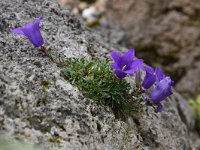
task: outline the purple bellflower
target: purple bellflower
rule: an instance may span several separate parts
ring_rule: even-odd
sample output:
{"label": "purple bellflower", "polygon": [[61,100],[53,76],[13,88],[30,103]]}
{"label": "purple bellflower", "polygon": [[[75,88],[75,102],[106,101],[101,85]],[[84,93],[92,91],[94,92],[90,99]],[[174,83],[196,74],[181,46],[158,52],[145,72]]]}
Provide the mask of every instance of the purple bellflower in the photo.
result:
{"label": "purple bellflower", "polygon": [[146,73],[146,75],[143,81],[142,86],[143,88],[148,89],[156,82],[156,76],[153,68],[149,66],[144,66],[143,68],[145,69]]}
{"label": "purple bellflower", "polygon": [[172,89],[171,87],[175,84],[174,83],[171,79],[170,77],[166,77],[162,70],[160,68],[156,68],[154,72],[154,69],[152,67],[148,66],[144,66],[143,69],[145,69],[146,73],[146,75],[142,84],[142,87],[146,89],[149,89],[155,82],[155,87],[150,94],[150,98],[147,100],[150,101],[152,103],[157,105],[157,112],[161,112],[163,108],[161,101],[162,101],[166,98],[172,94],[173,94]]}
{"label": "purple bellflower", "polygon": [[32,44],[36,47],[39,47],[43,45],[44,41],[41,35],[40,28],[40,26],[39,25],[42,20],[43,20],[41,16],[40,18],[35,19],[34,23],[30,23],[22,27],[17,28],[12,30],[12,32],[17,34],[21,34],[27,37]]}
{"label": "purple bellflower", "polygon": [[155,72],[157,77],[158,82],[159,81],[165,78],[166,77],[162,70],[160,68],[156,68]]}
{"label": "purple bellflower", "polygon": [[160,68],[156,68],[154,72],[154,69],[150,66],[143,66],[143,68],[146,72],[146,75],[143,81],[142,86],[143,88],[148,89],[157,81],[158,82],[166,77],[162,70]]}
{"label": "purple bellflower", "polygon": [[172,89],[171,87],[175,84],[174,83],[171,79],[170,77],[166,77],[164,78],[157,83],[155,88],[153,90],[150,95],[150,102],[154,103],[154,104],[158,105],[157,110],[157,112],[161,112],[163,108],[162,103],[161,105],[161,101],[162,101],[166,98],[172,94],[173,94]]}
{"label": "purple bellflower", "polygon": [[136,70],[142,67],[143,60],[142,59],[138,59],[134,60],[135,51],[132,49],[130,50],[129,50],[123,55],[120,54],[120,53],[112,51],[111,53],[110,51],[110,55],[111,57],[114,61],[114,63],[112,63],[112,68],[116,70],[116,76],[120,79],[124,78],[127,74],[133,74],[137,71]]}

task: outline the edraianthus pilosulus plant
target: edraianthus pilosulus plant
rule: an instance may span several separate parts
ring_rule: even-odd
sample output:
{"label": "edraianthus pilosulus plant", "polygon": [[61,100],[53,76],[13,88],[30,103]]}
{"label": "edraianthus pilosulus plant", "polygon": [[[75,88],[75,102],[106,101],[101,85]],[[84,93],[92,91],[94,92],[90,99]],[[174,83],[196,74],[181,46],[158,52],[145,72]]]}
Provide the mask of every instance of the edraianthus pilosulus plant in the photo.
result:
{"label": "edraianthus pilosulus plant", "polygon": [[[92,99],[97,99],[97,95],[101,93],[105,99],[103,104],[119,109],[121,104],[123,107],[127,107],[131,101],[125,99],[127,94],[130,94],[127,90],[130,90],[131,88],[129,84],[124,84],[127,81],[123,79],[128,75],[136,75],[140,83],[140,87],[144,89],[142,92],[146,92],[150,91],[150,95],[142,100],[157,106],[156,111],[160,113],[163,109],[163,105],[160,103],[173,93],[172,88],[174,84],[170,77],[165,75],[160,68],[153,69],[151,66],[147,66],[143,65],[143,59],[135,59],[135,50],[131,49],[123,54],[115,51],[111,51],[110,54],[111,59],[114,61],[111,66],[106,68],[105,75],[102,79],[106,79],[102,84],[102,80],[97,80],[94,73],[91,77],[90,75],[93,74],[88,70],[90,72],[86,73],[83,69],[83,72],[79,72],[79,70],[72,70],[76,67],[69,67],[74,65],[69,63],[77,63],[77,65],[82,66],[80,63],[85,63],[88,65],[85,69],[91,68],[91,70],[97,71],[96,73],[101,75],[97,67],[101,68],[106,65],[100,61],[98,61],[98,65],[96,65],[94,60],[90,62],[89,60],[75,59],[72,62],[68,59],[65,61],[59,57],[61,56],[57,54],[59,62],[52,57],[53,54],[44,46],[44,40],[41,34],[40,27],[40,23],[43,19],[42,17],[38,17],[33,23],[30,23],[22,27],[16,28],[12,30],[12,33],[25,35],[29,40],[36,48],[40,48],[41,52],[43,52],[55,63],[59,66],[68,68],[68,73],[79,73],[79,78],[84,78],[83,82],[77,82],[76,85],[82,88],[81,90],[86,90],[87,95],[92,96],[88,93],[92,87],[88,88],[84,84],[91,85],[91,81],[95,85],[102,85],[98,87],[103,89],[97,89],[100,93],[93,90],[93,97],[89,97]],[[142,70],[146,71],[146,75],[142,81],[140,74],[141,69]],[[111,87],[116,85],[108,85],[112,83],[118,84],[114,91],[105,87]],[[117,101],[113,99],[115,101],[105,102],[113,97],[114,93],[115,94]],[[110,76],[113,68],[115,71],[112,78]],[[116,80],[116,79],[120,82],[110,82],[110,80]],[[154,84],[154,87],[151,91],[150,89]],[[74,79],[70,81],[74,84]],[[119,88],[126,88],[126,90],[123,90]],[[124,108],[119,111],[123,112]],[[128,88],[124,87],[124,85],[128,86]],[[134,95],[138,95],[141,91],[136,94]],[[73,76],[75,74],[70,74]],[[114,78],[115,75],[117,78]],[[85,87],[88,89],[84,89]],[[95,93],[97,94],[95,97]]]}

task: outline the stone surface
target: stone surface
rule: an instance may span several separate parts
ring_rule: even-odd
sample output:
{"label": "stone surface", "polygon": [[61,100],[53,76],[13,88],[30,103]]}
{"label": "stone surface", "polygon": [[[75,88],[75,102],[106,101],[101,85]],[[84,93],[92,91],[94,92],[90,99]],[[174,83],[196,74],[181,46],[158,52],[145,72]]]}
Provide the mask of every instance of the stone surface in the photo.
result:
{"label": "stone surface", "polygon": [[117,45],[110,43],[99,35],[88,30],[79,19],[72,15],[66,10],[62,10],[54,0],[37,0],[33,1],[19,0],[1,0],[0,19],[1,17],[0,28],[0,136],[11,141],[16,140],[35,143],[44,149],[49,149],[53,147],[57,149],[82,150],[90,150],[97,149],[110,150],[125,149],[129,150],[136,149],[156,149],[160,150],[177,149],[195,149],[200,148],[198,137],[194,130],[194,113],[182,97],[177,94],[170,98],[164,103],[166,109],[161,113],[156,113],[150,108],[145,108],[144,112],[137,115],[124,121],[117,119],[109,108],[103,108],[92,101],[83,97],[80,91],[65,80],[60,75],[61,68],[58,67],[39,51],[31,45],[27,39],[20,35],[14,35],[10,33],[11,29],[22,26],[40,16],[44,16],[44,22],[42,26],[42,34],[45,40],[45,45],[60,53],[66,57],[84,57],[105,56],[110,49],[122,49]]}
{"label": "stone surface", "polygon": [[121,25],[125,34],[119,42],[131,48],[133,47],[138,50],[137,55],[145,59],[147,64],[151,64],[155,66],[161,65],[165,71],[169,73],[176,82],[177,84],[175,88],[187,97],[196,95],[200,93],[200,78],[199,80],[200,72],[200,66],[199,68],[200,60],[200,23],[199,19],[200,13],[200,5],[199,0],[137,0],[126,0],[126,2],[123,0],[109,0],[106,18],[107,17],[112,27],[117,25]]}

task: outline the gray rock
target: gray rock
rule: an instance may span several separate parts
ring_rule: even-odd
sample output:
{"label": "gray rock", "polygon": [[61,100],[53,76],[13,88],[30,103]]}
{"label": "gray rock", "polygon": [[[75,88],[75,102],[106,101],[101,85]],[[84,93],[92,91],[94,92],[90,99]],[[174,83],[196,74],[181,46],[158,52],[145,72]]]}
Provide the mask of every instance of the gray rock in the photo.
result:
{"label": "gray rock", "polygon": [[21,26],[33,21],[33,19],[44,15],[44,22],[42,28],[42,34],[45,40],[45,44],[66,57],[80,57],[105,56],[110,49],[121,49],[118,45],[108,43],[100,36],[88,30],[79,19],[72,15],[66,10],[62,10],[54,0],[37,0],[33,1],[21,0],[1,0],[0,19],[1,17],[0,28],[0,132],[1,138],[11,141],[18,140],[38,145],[44,149],[56,148],[57,149],[87,150],[100,149],[108,150],[127,149],[160,149],[164,150],[173,149],[196,149],[199,145],[198,136],[194,130],[194,113],[182,97],[177,94],[165,101],[165,111],[161,113],[156,113],[150,108],[145,108],[144,112],[129,118],[125,121],[115,118],[113,112],[108,108],[104,108],[98,105],[91,100],[83,97],[80,91],[65,80],[60,75],[61,68],[58,67],[39,51],[30,44],[26,38],[20,35],[14,35],[10,33],[11,29]]}

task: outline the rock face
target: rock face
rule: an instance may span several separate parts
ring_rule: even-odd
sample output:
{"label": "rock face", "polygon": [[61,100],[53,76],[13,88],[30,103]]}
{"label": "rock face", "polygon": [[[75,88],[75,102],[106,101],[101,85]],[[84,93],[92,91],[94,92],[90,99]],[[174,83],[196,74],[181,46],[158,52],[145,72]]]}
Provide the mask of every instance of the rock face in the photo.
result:
{"label": "rock face", "polygon": [[87,30],[80,20],[65,10],[62,10],[54,0],[37,0],[33,1],[19,0],[0,0],[1,7],[0,12],[1,16],[0,29],[0,136],[11,141],[16,140],[35,143],[43,149],[49,149],[53,147],[57,147],[57,149],[82,150],[102,149],[106,150],[129,149],[156,149],[160,150],[177,149],[197,149],[199,145],[198,137],[194,130],[194,113],[182,97],[178,94],[176,94],[165,102],[165,111],[157,114],[150,108],[146,108],[146,110],[136,117],[127,119],[127,121],[118,120],[109,108],[103,108],[92,101],[83,97],[80,91],[65,80],[60,75],[61,68],[58,67],[39,51],[30,44],[27,39],[19,35],[13,36],[10,32],[11,29],[22,26],[33,21],[33,19],[43,15],[45,21],[42,27],[42,34],[45,40],[45,45],[67,57],[80,57],[105,56],[109,49],[120,49],[117,45],[106,43],[104,39],[100,36]]}
{"label": "rock face", "polygon": [[120,24],[123,28],[126,36],[122,38],[120,42],[125,44],[126,46],[133,47],[138,51],[137,53],[139,57],[144,57],[148,64],[151,64],[157,66],[160,64],[162,65],[166,72],[168,72],[177,83],[176,88],[183,94],[187,97],[196,94],[200,93],[200,78],[199,80],[200,72],[200,37],[200,23],[199,19],[200,13],[200,5],[198,0],[147,0],[149,1],[143,0],[138,1],[136,0],[128,0],[125,2],[122,0],[108,0],[108,10],[107,17],[112,26],[118,25]]}

